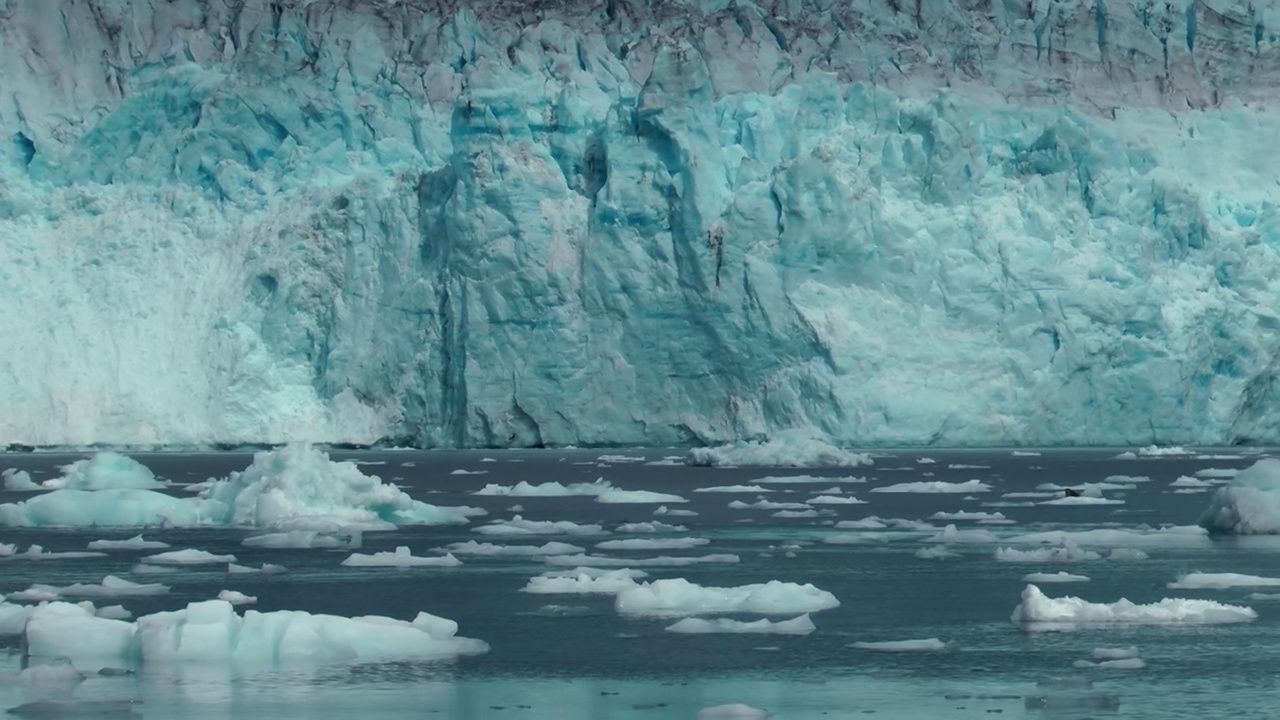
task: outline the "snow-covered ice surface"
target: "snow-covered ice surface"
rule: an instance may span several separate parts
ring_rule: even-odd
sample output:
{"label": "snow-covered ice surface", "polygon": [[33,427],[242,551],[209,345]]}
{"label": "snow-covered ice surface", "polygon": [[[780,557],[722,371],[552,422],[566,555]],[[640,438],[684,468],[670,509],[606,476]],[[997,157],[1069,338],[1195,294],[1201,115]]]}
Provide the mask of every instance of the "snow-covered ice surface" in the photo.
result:
{"label": "snow-covered ice surface", "polygon": [[[438,716],[477,720],[515,713],[538,720],[599,716],[686,720],[709,706],[743,704],[782,717],[817,720],[851,714],[907,720],[984,716],[1039,717],[1038,703],[1120,703],[1119,717],[1201,719],[1220,711],[1224,691],[1242,714],[1273,707],[1269,689],[1280,655],[1280,626],[1273,617],[1278,540],[1267,536],[1222,537],[1194,525],[1211,498],[1170,494],[1169,483],[1203,469],[1246,469],[1257,456],[1217,460],[1218,451],[1114,459],[1123,448],[1078,452],[1037,449],[1039,455],[941,450],[915,451],[879,451],[851,484],[849,468],[733,468],[645,464],[674,453],[664,450],[502,452],[330,451],[332,461],[388,462],[409,500],[441,507],[474,506],[488,512],[445,525],[402,523],[391,529],[264,529],[250,525],[95,528],[10,527],[0,549],[0,642],[16,653],[0,663],[0,710],[34,700],[23,683],[3,681],[21,670],[21,627],[40,598],[76,603],[78,620],[60,629],[80,653],[89,628],[101,628],[104,637],[149,618],[221,596],[238,616],[294,611],[345,618],[413,619],[419,612],[459,621],[458,634],[488,643],[489,652],[441,662],[390,655],[365,663],[339,638],[311,646],[314,624],[293,624],[287,643],[323,649],[321,664],[243,654],[231,662],[147,662],[145,657],[76,658],[84,681],[51,698],[60,702],[141,700],[145,716],[216,720],[254,715],[317,718]],[[592,484],[599,478],[617,488],[683,496],[693,516],[654,516],[654,505],[596,503],[593,494],[526,497],[514,513],[510,496],[473,494],[487,485]],[[1081,487],[1104,482],[1123,486],[1124,505],[998,508],[980,507],[986,499],[1048,486]],[[249,453],[131,456],[174,485],[226,477],[253,464]],[[774,510],[732,509],[728,502],[760,498],[694,489],[757,484],[771,502],[803,505],[815,496],[856,497],[866,505],[815,504],[831,515],[775,518]],[[0,466],[19,468],[38,481],[56,476],[79,455],[5,454]],[[870,488],[913,482],[966,483],[975,479],[992,487],[991,493],[871,493]],[[1028,583],[1039,585],[1055,619],[1031,625],[1009,622]],[[141,562],[149,556],[186,550],[236,558],[235,562],[161,565]],[[226,615],[209,615],[183,629],[183,638],[225,638]],[[1248,622],[1192,625],[1189,620],[1242,619],[1244,610],[1160,602],[1177,598],[1257,610]],[[378,558],[379,568],[343,566],[352,553]],[[413,567],[399,547],[411,558],[448,562],[450,567]],[[1162,607],[1181,622],[1147,626]],[[98,665],[133,671],[134,675],[98,676]],[[101,539],[97,557],[68,556]],[[486,476],[450,475],[459,467],[490,469]],[[30,499],[31,492],[7,491],[0,503]],[[1025,553],[1018,563],[997,560],[996,551]],[[605,454],[647,459],[600,465]],[[187,500],[194,495],[172,486],[158,493]],[[1114,479],[1121,474],[1151,477],[1149,483]],[[32,544],[42,548],[39,562],[24,557]],[[742,590],[774,582],[774,592]]]}

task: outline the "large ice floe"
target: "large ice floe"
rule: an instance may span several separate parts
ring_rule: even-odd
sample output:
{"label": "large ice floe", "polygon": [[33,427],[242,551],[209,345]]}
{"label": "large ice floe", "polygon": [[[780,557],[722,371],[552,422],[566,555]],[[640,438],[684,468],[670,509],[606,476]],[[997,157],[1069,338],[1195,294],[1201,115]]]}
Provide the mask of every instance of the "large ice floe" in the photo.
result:
{"label": "large ice floe", "polygon": [[[462,524],[483,510],[439,507],[415,500],[398,488],[362,471],[352,462],[332,462],[326,452],[304,445],[292,445],[278,450],[256,453],[250,467],[211,484],[196,497],[177,498],[154,490],[126,488],[89,490],[65,488],[17,502],[0,505],[0,526],[237,526],[300,530],[385,529],[404,524]],[[91,460],[73,475],[92,485],[97,475]],[[109,468],[130,467],[124,460],[111,459]]]}
{"label": "large ice floe", "polygon": [[743,621],[726,618],[700,618],[692,617],[684,618],[664,628],[665,631],[680,634],[765,634],[806,635],[814,632],[817,628],[807,613],[788,620],[773,621],[763,618],[752,621]]}
{"label": "large ice floe", "polygon": [[377,616],[351,618],[292,611],[259,612],[250,610],[239,616],[228,601],[216,600],[188,604],[186,609],[143,616],[132,622],[101,618],[81,605],[53,602],[29,609],[23,632],[27,654],[38,659],[68,658],[80,669],[134,663],[168,663],[192,661],[230,662],[239,665],[273,665],[312,663],[442,659],[485,652],[489,648],[484,642],[456,636],[458,627],[453,621],[420,612],[412,622]]}
{"label": "large ice floe", "polygon": [[681,578],[657,580],[636,585],[619,593],[615,600],[615,608],[620,614],[650,616],[688,616],[738,613],[772,615],[797,615],[822,611],[837,607],[841,604],[835,596],[812,585],[777,581],[733,587],[705,587]]}
{"label": "large ice floe", "polygon": [[1200,520],[1200,524],[1212,532],[1226,534],[1248,535],[1261,534],[1280,534],[1280,459],[1264,458],[1236,475],[1228,484],[1217,489]]}
{"label": "large ice floe", "polygon": [[1034,630],[1066,630],[1084,627],[1101,627],[1131,625],[1198,625],[1248,622],[1257,619],[1257,613],[1250,608],[1197,599],[1165,599],[1149,604],[1136,604],[1124,599],[1109,604],[1089,602],[1077,597],[1048,598],[1036,585],[1028,584],[1023,591],[1021,603],[1016,607],[1011,617],[1013,623]]}
{"label": "large ice floe", "polygon": [[741,441],[714,447],[695,448],[689,451],[685,462],[694,466],[743,467],[855,467],[874,464],[870,454],[854,452],[837,447],[826,438],[811,432],[793,429],[780,432],[770,439],[756,441]]}

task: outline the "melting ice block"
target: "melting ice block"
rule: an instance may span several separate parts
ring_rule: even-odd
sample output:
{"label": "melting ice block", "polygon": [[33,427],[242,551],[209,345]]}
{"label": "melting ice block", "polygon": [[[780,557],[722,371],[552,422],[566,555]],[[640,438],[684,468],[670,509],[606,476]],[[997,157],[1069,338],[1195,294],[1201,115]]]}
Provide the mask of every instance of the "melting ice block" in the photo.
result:
{"label": "melting ice block", "polygon": [[277,664],[439,659],[486,652],[488,647],[484,642],[456,636],[457,626],[455,622],[421,612],[412,622],[376,616],[350,618],[293,611],[260,612],[249,610],[241,617],[225,599],[188,604],[186,609],[143,616],[132,622],[101,618],[77,604],[51,603],[32,609],[24,631],[29,655],[35,658],[68,657],[81,669],[139,658],[143,663],[195,661],[227,661],[239,664]]}
{"label": "melting ice block", "polygon": [[1243,535],[1264,534],[1280,534],[1280,459],[1265,458],[1237,474],[1228,484],[1217,489],[1200,520],[1200,525],[1215,533]]}
{"label": "melting ice block", "polygon": [[1077,597],[1048,598],[1037,586],[1028,584],[1022,594],[1022,601],[1015,609],[1011,617],[1013,623],[1032,629],[1051,630],[1072,629],[1078,627],[1137,625],[1191,625],[1236,623],[1254,621],[1258,616],[1252,608],[1223,604],[1216,601],[1184,599],[1164,599],[1155,603],[1140,605],[1124,599],[1109,604],[1089,602]]}
{"label": "melting ice block", "polygon": [[829,439],[813,432],[802,430],[788,430],[777,433],[772,439],[756,442],[738,442],[716,447],[690,449],[686,459],[687,464],[697,466],[720,466],[724,467],[745,466],[768,467],[854,467],[874,464],[870,454],[847,451],[836,446]]}
{"label": "melting ice block", "polygon": [[124,489],[155,489],[165,487],[164,483],[160,482],[149,468],[133,459],[115,452],[100,452],[87,459],[83,459],[60,467],[64,474],[60,477],[44,481],[41,485],[47,489],[69,489],[90,491]]}
{"label": "melting ice block", "polygon": [[705,587],[681,578],[655,580],[623,591],[616,597],[615,608],[621,615],[690,616],[706,614],[742,613],[773,615],[796,615],[821,611],[837,607],[841,604],[833,594],[811,585],[777,581],[733,587]]}
{"label": "melting ice block", "polygon": [[402,569],[412,567],[456,567],[464,564],[452,554],[427,557],[413,555],[409,547],[405,546],[398,546],[394,551],[369,554],[353,553],[340,564],[349,567],[393,567]]}

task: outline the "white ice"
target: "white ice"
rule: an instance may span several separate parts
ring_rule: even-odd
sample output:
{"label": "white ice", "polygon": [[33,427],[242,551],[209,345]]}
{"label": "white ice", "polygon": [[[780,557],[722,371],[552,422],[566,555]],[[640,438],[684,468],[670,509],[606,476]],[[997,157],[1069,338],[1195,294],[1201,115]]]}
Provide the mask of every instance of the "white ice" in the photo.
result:
{"label": "white ice", "polygon": [[11,468],[3,471],[0,476],[3,480],[3,490],[13,492],[28,492],[39,491],[45,489],[40,485],[35,483],[28,472],[21,470]]}
{"label": "white ice", "polygon": [[929,638],[925,639],[915,639],[892,641],[862,641],[851,643],[850,647],[861,649],[886,652],[936,652],[948,649],[948,644],[936,638]]}
{"label": "white ice", "polygon": [[737,554],[715,553],[701,556],[665,556],[634,558],[623,558],[589,555],[555,555],[546,557],[545,562],[550,565],[567,566],[606,567],[683,567],[708,563],[717,564],[734,564],[740,562],[740,558]]}
{"label": "white ice", "polygon": [[679,538],[664,538],[660,539],[638,538],[610,540],[598,543],[594,546],[600,550],[651,551],[689,549],[709,544],[710,540],[704,538],[690,537],[683,537]]}
{"label": "white ice", "polygon": [[653,515],[660,516],[685,517],[691,517],[698,516],[697,512],[689,509],[679,508],[671,508],[663,505],[653,511]]}
{"label": "white ice", "polygon": [[1090,577],[1083,575],[1068,573],[1064,571],[1058,571],[1054,573],[1031,573],[1023,576],[1022,580],[1029,583],[1062,583],[1085,582],[1090,581]]}
{"label": "white ice", "polygon": [[735,485],[704,487],[695,489],[693,492],[698,493],[709,493],[713,492],[722,493],[769,493],[775,491],[757,484],[758,485]]}
{"label": "white ice", "polygon": [[114,452],[99,452],[90,457],[60,467],[63,476],[43,481],[41,485],[48,490],[67,489],[91,491],[121,489],[153,489],[162,488],[166,485],[159,481],[150,469],[133,459]]}
{"label": "white ice", "polygon": [[750,503],[740,500],[731,501],[727,506],[731,509],[748,510],[805,510],[809,508],[805,503],[772,501],[761,497],[757,501]]}
{"label": "white ice", "polygon": [[508,545],[489,543],[480,543],[476,541],[468,541],[454,543],[436,550],[454,554],[485,556],[507,556],[526,557],[556,555],[571,555],[585,552],[585,548],[562,542],[548,542],[541,545]]}
{"label": "white ice", "polygon": [[503,536],[558,535],[584,536],[607,534],[602,526],[597,524],[580,524],[570,521],[528,521],[518,514],[509,520],[496,520],[484,525],[471,528],[472,532],[488,535]]}
{"label": "white ice", "polygon": [[440,556],[414,556],[408,546],[397,546],[394,551],[383,551],[370,554],[353,553],[340,563],[347,567],[391,567],[402,569],[413,567],[460,567],[463,563],[451,554]]}
{"label": "white ice", "polygon": [[807,613],[788,620],[772,621],[764,618],[753,621],[742,621],[725,618],[684,618],[665,628],[666,632],[682,634],[767,634],[806,635],[815,631],[816,627]]}
{"label": "white ice", "polygon": [[987,520],[1002,521],[1007,519],[1002,513],[998,512],[990,513],[982,511],[962,511],[955,512],[947,512],[939,511],[928,517],[932,520],[955,521],[982,521]]}
{"label": "white ice", "polygon": [[642,490],[612,489],[601,493],[596,496],[596,502],[607,504],[685,503],[689,500],[678,495]]}
{"label": "white ice", "polygon": [[910,493],[933,494],[946,494],[988,492],[992,489],[990,485],[979,480],[973,480],[954,483],[942,481],[923,481],[900,483],[870,489],[874,493]]}
{"label": "white ice", "polygon": [[915,553],[914,556],[921,559],[944,559],[960,557],[960,554],[947,548],[946,546],[933,546],[935,547],[922,548]]}
{"label": "white ice", "polygon": [[1226,485],[1218,488],[1200,519],[1200,524],[1213,532],[1242,535],[1267,534],[1280,534],[1280,459],[1264,458],[1239,473]]}
{"label": "white ice", "polygon": [[804,501],[809,505],[850,505],[867,504],[867,501],[860,500],[851,495],[819,495]]}
{"label": "white ice", "polygon": [[1274,578],[1235,573],[1206,573],[1197,571],[1182,575],[1175,581],[1168,583],[1167,587],[1173,589],[1227,589],[1239,587],[1280,587],[1280,578]]}
{"label": "white ice", "polygon": [[237,558],[233,555],[220,555],[197,549],[184,549],[182,550],[170,551],[144,557],[141,562],[160,565],[188,565],[234,563]]}
{"label": "white ice", "polygon": [[753,479],[752,482],[759,485],[778,485],[801,484],[832,483],[843,484],[863,484],[867,481],[865,477],[836,477],[805,475],[797,475],[793,476],[769,476]]}
{"label": "white ice", "polygon": [[836,447],[831,440],[811,431],[793,429],[778,432],[770,439],[757,442],[737,442],[715,447],[695,448],[689,451],[686,461],[689,465],[729,467],[745,466],[764,467],[856,467],[874,464],[870,454],[853,452]]}
{"label": "white ice", "polygon": [[1194,625],[1248,622],[1257,619],[1257,613],[1248,607],[1234,606],[1206,600],[1166,599],[1151,604],[1139,605],[1124,599],[1109,604],[1089,602],[1076,597],[1049,598],[1042,593],[1037,586],[1028,584],[1022,592],[1022,601],[1014,610],[1011,619],[1015,624],[1034,629],[1070,629],[1078,627],[1098,627],[1132,625]]}
{"label": "white ice", "polygon": [[619,593],[615,601],[615,608],[620,614],[652,616],[688,616],[737,613],[772,615],[796,615],[836,608],[841,604],[833,595],[812,585],[777,581],[733,587],[705,587],[681,578],[656,580],[643,583]]}
{"label": "white ice", "polygon": [[645,522],[623,523],[615,528],[615,532],[622,534],[678,533],[679,532],[687,532],[688,528],[682,525],[674,525],[665,523],[658,521],[647,521]]}
{"label": "white ice", "polygon": [[217,599],[228,602],[233,605],[240,605],[255,604],[258,598],[255,596],[249,596],[238,591],[224,589],[218,593]]}
{"label": "white ice", "polygon": [[1073,542],[1068,541],[1062,545],[1055,547],[1038,548],[1029,550],[1021,550],[1014,548],[999,548],[995,551],[994,558],[1001,562],[1075,562],[1097,560],[1102,558],[1101,554],[1080,547]]}
{"label": "white ice", "polygon": [[147,540],[140,534],[124,540],[113,540],[105,539],[95,540],[88,543],[87,549],[94,551],[137,551],[169,548],[169,544],[161,541]]}
{"label": "white ice", "polygon": [[524,481],[519,482],[511,486],[506,486],[499,484],[490,484],[471,494],[483,496],[542,497],[595,496],[613,489],[612,484],[600,478],[593,482],[587,483],[575,483],[567,485],[557,482],[548,482],[534,485]]}
{"label": "white ice", "polygon": [[623,568],[601,572],[592,572],[587,568],[576,568],[571,574],[557,573],[548,573],[530,578],[522,592],[538,594],[605,594],[614,595],[637,586],[636,579],[645,576],[645,573],[628,568]]}
{"label": "white ice", "polygon": [[943,530],[931,537],[924,539],[925,542],[950,544],[955,543],[992,543],[1000,541],[1000,537],[992,532],[981,529],[971,529],[959,530],[955,524],[948,524]]}
{"label": "white ice", "polygon": [[278,549],[298,549],[353,548],[359,547],[362,541],[360,533],[356,532],[339,535],[308,530],[294,530],[286,532],[257,535],[246,538],[240,543],[247,547]]}

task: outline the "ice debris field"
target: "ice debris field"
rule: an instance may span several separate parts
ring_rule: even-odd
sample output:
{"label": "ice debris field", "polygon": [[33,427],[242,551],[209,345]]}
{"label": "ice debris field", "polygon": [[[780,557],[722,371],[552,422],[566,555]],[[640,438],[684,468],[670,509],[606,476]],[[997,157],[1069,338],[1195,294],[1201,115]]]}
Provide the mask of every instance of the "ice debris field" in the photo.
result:
{"label": "ice debris field", "polygon": [[[341,453],[294,445],[253,455],[9,454],[0,506],[0,642],[13,648],[0,697],[20,713],[175,709],[175,676],[249,694],[301,681],[334,709],[356,697],[350,683],[321,680],[356,669],[385,696],[377,711],[396,712],[391,688],[410,694],[417,673],[449,673],[451,692],[426,704],[457,717],[487,717],[464,698],[505,692],[533,718],[583,710],[575,681],[622,688],[593,693],[603,706],[653,717],[809,717],[861,709],[896,718],[963,716],[971,708],[1004,712],[1131,710],[1139,716],[1196,717],[1209,709],[1194,688],[1243,682],[1278,660],[1269,650],[1240,658],[1236,648],[1242,637],[1276,637],[1280,581],[1280,462],[1261,453],[1198,452],[1177,448],[1101,451],[869,453],[852,465],[795,447],[730,460],[734,448],[699,452]],[[696,692],[668,683],[630,685],[636,672],[659,678],[704,677]],[[187,705],[191,718],[228,717],[226,708],[212,701]],[[801,700],[785,689],[820,679],[830,686]],[[570,677],[570,686],[548,691],[538,677]]]}

